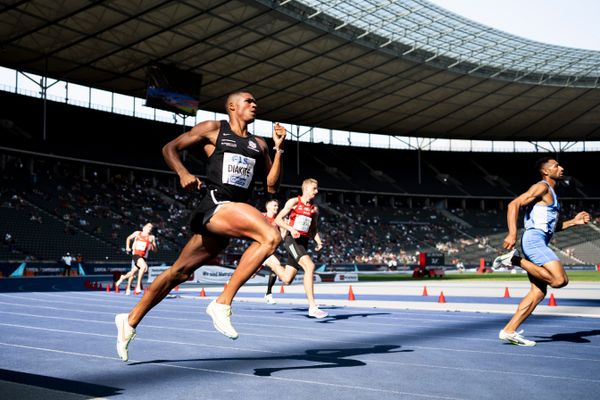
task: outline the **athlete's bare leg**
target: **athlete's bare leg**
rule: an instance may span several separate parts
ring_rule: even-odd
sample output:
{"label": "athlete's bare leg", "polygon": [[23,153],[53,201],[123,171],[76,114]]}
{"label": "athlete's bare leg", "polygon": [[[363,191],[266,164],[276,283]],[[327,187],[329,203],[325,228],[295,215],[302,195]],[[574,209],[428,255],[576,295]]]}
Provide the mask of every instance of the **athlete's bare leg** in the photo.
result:
{"label": "athlete's bare leg", "polygon": [[304,288],[308,302],[309,308],[316,307],[316,303],[314,299],[314,274],[315,266],[314,264],[308,255],[305,255],[300,258],[298,262],[304,270],[304,274],[303,281]]}
{"label": "athlete's bare leg", "polygon": [[127,272],[127,273],[120,276],[116,283],[116,286],[119,286],[123,281],[123,280],[127,279],[126,294],[126,295],[130,295],[130,290],[133,279],[137,271],[137,267],[133,266],[130,271]]}
{"label": "athlete's bare leg", "polygon": [[568,277],[560,261],[551,261],[541,266],[539,266],[524,258],[520,257],[515,257],[512,259],[533,277],[541,281],[554,288],[560,288],[566,286],[568,283]]}
{"label": "athlete's bare leg", "polygon": [[139,269],[137,275],[137,282],[135,292],[140,293],[142,290],[142,282],[144,274],[148,269],[148,266],[144,259],[139,259],[137,265]]}
{"label": "athlete's bare leg", "polygon": [[275,257],[269,257],[263,264],[271,269],[284,284],[289,285],[293,280],[297,274],[297,269],[291,266],[287,265],[284,268]]}
{"label": "athlete's bare leg", "polygon": [[217,303],[231,305],[234,297],[239,289],[258,269],[263,261],[274,252],[281,239],[279,233],[269,224],[261,213],[253,207],[244,203],[226,203],[220,207],[207,224],[206,229],[212,233],[233,237],[249,238],[254,241],[244,252],[226,287],[216,300]]}
{"label": "athlete's bare leg", "polygon": [[170,268],[159,275],[145,291],[143,297],[134,307],[129,314],[129,325],[135,328],[146,314],[178,285],[188,280],[192,273],[204,263],[219,254],[225,248],[215,237],[207,235],[204,237],[199,234],[194,234],[182,250],[178,258]]}
{"label": "athlete's bare leg", "polygon": [[126,293],[128,295],[130,294],[130,290],[133,283],[133,280],[135,276],[135,272],[133,272],[128,278],[127,282]]}
{"label": "athlete's bare leg", "polygon": [[133,268],[125,274],[122,274],[117,281],[116,284],[118,287],[122,282],[123,280],[128,279],[134,274],[135,268]]}
{"label": "athlete's bare leg", "polygon": [[530,291],[526,295],[520,302],[514,315],[513,316],[503,329],[505,332],[510,333],[515,332],[524,321],[530,316],[537,306],[544,298],[547,292],[547,284],[529,275],[531,283]]}
{"label": "athlete's bare leg", "polygon": [[[227,286],[217,299],[218,303],[230,305],[239,288],[252,276],[266,257],[274,252],[280,240],[280,236],[256,209],[244,203],[227,203],[220,207],[206,226],[207,230],[218,235],[232,237],[245,237],[254,241],[244,253],[238,265]],[[135,328],[145,315],[149,311],[157,304],[176,286],[186,281],[193,272],[205,262],[218,255],[224,248],[223,243],[213,236],[195,234],[185,246],[177,260],[172,267],[160,274],[144,293],[142,298],[129,314],[128,324]]]}

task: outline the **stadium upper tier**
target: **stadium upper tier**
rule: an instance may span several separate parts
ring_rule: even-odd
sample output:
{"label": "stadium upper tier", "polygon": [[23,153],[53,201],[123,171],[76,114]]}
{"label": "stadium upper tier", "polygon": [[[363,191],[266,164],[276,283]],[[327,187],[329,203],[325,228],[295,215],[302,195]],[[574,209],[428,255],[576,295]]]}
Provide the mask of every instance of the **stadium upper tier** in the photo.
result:
{"label": "stadium upper tier", "polygon": [[[231,91],[248,90],[259,100],[259,118],[310,127],[405,137],[522,141],[591,141],[600,139],[600,52],[552,46],[519,38],[473,22],[421,0],[320,1],[222,0],[189,1],[149,0],[141,2],[57,1],[30,0],[8,3],[0,14],[3,36],[0,65],[50,78],[36,80],[51,93],[64,85],[55,85],[52,79],[145,99],[149,67],[159,62],[202,77],[198,104],[203,111],[222,112],[224,100]],[[20,80],[34,79],[17,75]]]}
{"label": "stadium upper tier", "polygon": [[[539,176],[533,167],[535,160],[550,153],[439,152],[408,150],[396,150],[329,145],[318,143],[296,142],[291,137],[285,146],[283,185],[297,186],[305,177],[316,177],[323,188],[354,193],[378,193],[400,197],[465,198],[475,199],[484,198],[512,198],[529,187]],[[98,166],[98,173],[103,174],[106,167],[121,165],[163,171],[167,170],[161,151],[162,145],[182,133],[182,126],[157,122],[54,102],[47,103],[47,140],[40,139],[41,118],[31,118],[31,110],[42,109],[42,100],[30,97],[20,96],[0,91],[0,103],[5,105],[0,112],[0,146],[77,159],[95,160]],[[597,162],[598,152],[570,153],[555,154],[566,169],[566,174],[572,177],[568,185],[561,189],[561,199],[600,199],[600,191],[595,170],[589,167]],[[192,172],[198,175],[206,175],[205,158],[199,149],[191,149],[187,154],[186,163]]]}
{"label": "stadium upper tier", "polygon": [[337,31],[343,29],[358,33],[357,39],[370,36],[373,44],[381,48],[388,48],[420,61],[452,70],[502,79],[540,84],[583,87],[598,87],[600,74],[600,52],[545,44],[520,37],[483,25],[443,9],[425,0],[392,0],[388,1],[374,0],[302,0],[294,2],[282,2],[296,13],[305,15]]}

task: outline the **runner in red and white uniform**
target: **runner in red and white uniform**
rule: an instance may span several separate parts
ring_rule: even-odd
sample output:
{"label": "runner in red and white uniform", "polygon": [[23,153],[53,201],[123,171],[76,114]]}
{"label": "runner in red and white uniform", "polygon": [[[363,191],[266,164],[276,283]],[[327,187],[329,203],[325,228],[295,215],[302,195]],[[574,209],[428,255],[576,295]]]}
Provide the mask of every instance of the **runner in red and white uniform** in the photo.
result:
{"label": "runner in red and white uniform", "polygon": [[[272,253],[263,263],[263,265],[269,267],[271,270],[269,277],[268,285],[266,293],[264,297],[265,301],[269,304],[276,304],[272,296],[272,289],[277,279],[277,275],[275,271],[279,271],[279,274],[283,274],[286,272],[281,265],[279,259]],[[265,203],[266,212],[262,213],[270,224],[274,226],[280,233],[283,239],[286,232],[277,225],[275,219],[279,210],[279,202],[275,199],[270,199]]]}
{"label": "runner in red and white uniform", "polygon": [[[313,239],[316,243],[315,251],[319,251],[322,247],[322,241],[317,230],[318,216],[318,207],[312,203],[318,192],[318,184],[317,180],[310,178],[303,181],[302,188],[302,195],[288,200],[283,208],[276,217],[277,224],[287,232],[284,238],[284,244],[288,254],[287,267],[273,270],[283,282],[288,283],[292,281],[300,267],[304,270],[303,283],[309,306],[308,315],[316,318],[326,318],[329,314],[319,309],[314,299],[314,274],[315,266],[307,252],[309,239]],[[289,221],[285,220],[289,215]]]}
{"label": "runner in red and white uniform", "polygon": [[[134,293],[136,294],[140,293],[142,289],[141,283],[144,275],[148,268],[146,260],[149,250],[157,251],[157,247],[155,237],[151,234],[153,227],[152,223],[148,223],[143,227],[142,231],[136,231],[127,237],[126,242],[126,252],[128,253],[132,251],[132,269],[126,274],[122,275],[116,283],[117,287],[121,284],[123,280],[128,279],[128,283],[126,289],[126,295],[130,295],[130,288],[133,280],[137,272],[138,279]],[[133,246],[130,245],[133,240]]]}

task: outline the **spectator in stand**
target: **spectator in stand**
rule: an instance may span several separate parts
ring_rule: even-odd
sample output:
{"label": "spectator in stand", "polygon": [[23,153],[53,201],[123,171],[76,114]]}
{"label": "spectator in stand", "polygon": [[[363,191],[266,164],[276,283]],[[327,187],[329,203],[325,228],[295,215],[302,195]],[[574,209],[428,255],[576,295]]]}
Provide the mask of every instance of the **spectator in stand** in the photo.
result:
{"label": "spectator in stand", "polygon": [[74,259],[73,258],[68,251],[61,259],[63,266],[63,276],[70,276],[72,265]]}
{"label": "spectator in stand", "polygon": [[4,237],[4,244],[8,247],[9,251],[9,252],[13,253],[15,250],[15,240],[11,233],[7,232]]}

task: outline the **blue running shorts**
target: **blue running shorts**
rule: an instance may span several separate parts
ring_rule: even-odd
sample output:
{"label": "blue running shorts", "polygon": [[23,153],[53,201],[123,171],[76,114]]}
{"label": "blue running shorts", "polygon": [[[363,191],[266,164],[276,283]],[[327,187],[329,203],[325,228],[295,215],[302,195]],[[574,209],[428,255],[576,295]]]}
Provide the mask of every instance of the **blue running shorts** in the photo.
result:
{"label": "blue running shorts", "polygon": [[548,246],[549,241],[550,243],[551,236],[540,230],[536,229],[529,229],[524,232],[521,241],[521,245],[524,256],[530,261],[539,266],[541,266],[551,261],[559,261],[559,259],[553,251]]}

